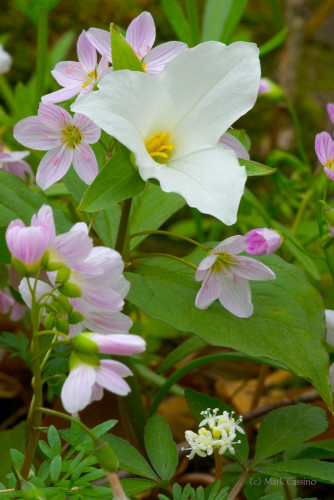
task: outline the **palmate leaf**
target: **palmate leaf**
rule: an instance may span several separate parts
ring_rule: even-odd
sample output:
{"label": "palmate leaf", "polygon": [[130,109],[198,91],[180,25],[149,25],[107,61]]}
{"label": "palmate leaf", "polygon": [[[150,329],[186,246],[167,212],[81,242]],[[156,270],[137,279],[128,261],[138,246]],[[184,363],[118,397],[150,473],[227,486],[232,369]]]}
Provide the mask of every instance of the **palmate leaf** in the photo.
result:
{"label": "palmate leaf", "polygon": [[[150,316],[161,320],[181,330],[196,333],[206,341],[213,345],[230,347],[255,357],[264,357],[281,362],[289,370],[311,381],[329,407],[333,408],[328,371],[328,355],[324,348],[325,326],[323,305],[319,293],[311,286],[303,272],[297,267],[287,263],[275,255],[258,259],[269,266],[276,274],[276,280],[261,282],[251,282],[254,315],[247,319],[240,319],[228,312],[217,301],[204,311],[196,308],[194,304],[199,285],[194,278],[194,271],[182,264],[166,258],[156,258],[142,264],[132,273],[126,273],[126,277],[132,283],[128,299]],[[190,258],[196,265],[204,256],[204,252],[196,251]]]}

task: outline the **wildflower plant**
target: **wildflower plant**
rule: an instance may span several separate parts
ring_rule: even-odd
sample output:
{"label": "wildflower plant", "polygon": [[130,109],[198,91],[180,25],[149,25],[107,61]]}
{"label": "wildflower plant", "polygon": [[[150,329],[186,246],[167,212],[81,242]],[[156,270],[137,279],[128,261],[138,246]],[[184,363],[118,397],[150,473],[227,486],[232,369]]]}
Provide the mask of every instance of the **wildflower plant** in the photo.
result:
{"label": "wildflower plant", "polygon": [[[301,402],[321,398],[332,413],[333,362],[333,312],[326,295],[327,342],[325,311],[317,283],[326,272],[334,278],[331,182],[334,178],[332,130],[316,133],[314,155],[323,166],[313,175],[297,114],[283,88],[261,76],[260,56],[278,47],[285,37],[285,30],[259,49],[255,42],[230,41],[247,2],[218,2],[225,19],[217,17],[210,1],[206,2],[202,35],[198,31],[196,2],[188,1],[189,21],[176,1],[161,3],[180,40],[155,45],[156,30],[152,14],[142,11],[123,32],[111,22],[109,30],[85,26],[76,43],[78,61],[70,61],[59,46],[54,60],[46,56],[48,12],[56,2],[37,2],[30,15],[38,14],[39,40],[36,73],[32,81],[12,92],[5,76],[15,62],[0,44],[0,83],[6,108],[0,110],[0,272],[0,313],[13,328],[0,334],[0,360],[19,356],[32,372],[29,400],[23,396],[26,407],[13,421],[26,413],[27,441],[22,445],[24,428],[17,424],[12,433],[21,439],[8,454],[8,470],[0,485],[0,498],[109,498],[122,500],[151,489],[179,500],[235,500],[243,488],[246,498],[253,479],[291,475],[334,484],[334,465],[305,443],[327,429],[327,418],[323,408]],[[297,154],[274,150],[268,154],[265,165],[254,160],[251,145],[253,129],[241,130],[238,120],[251,111],[260,120],[256,102],[259,95],[283,104],[295,126]],[[185,387],[190,371],[215,363],[219,371],[237,363],[261,367],[249,408],[228,407],[223,401]],[[294,396],[293,404],[270,411],[270,404],[261,406],[269,370],[291,372],[313,386],[311,395]],[[178,424],[159,414],[173,397],[184,398],[199,426],[185,429],[185,440],[177,447],[172,434]],[[187,450],[188,468],[206,461],[212,484],[206,487],[187,485],[182,477],[185,464],[183,450]],[[70,427],[59,431],[52,425],[46,428],[46,416],[68,420]],[[334,458],[329,446],[319,444],[325,458]],[[327,103],[329,122],[333,123],[333,103]],[[100,423],[92,429],[88,409]],[[120,482],[118,468],[130,475]],[[48,65],[54,80],[45,77]],[[118,437],[121,425],[127,440]],[[120,421],[114,435],[115,415]],[[229,397],[233,404],[238,388]],[[312,186],[302,194],[306,181]],[[258,494],[266,494],[265,483]],[[219,394],[227,397],[224,387]]]}

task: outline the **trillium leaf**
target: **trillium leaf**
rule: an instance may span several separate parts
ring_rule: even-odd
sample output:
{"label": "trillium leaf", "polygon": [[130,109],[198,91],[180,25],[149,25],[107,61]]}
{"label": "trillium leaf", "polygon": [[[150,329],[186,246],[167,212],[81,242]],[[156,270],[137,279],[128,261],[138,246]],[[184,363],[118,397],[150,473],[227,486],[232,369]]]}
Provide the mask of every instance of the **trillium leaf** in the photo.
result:
{"label": "trillium leaf", "polygon": [[178,462],[177,448],[166,420],[156,412],[148,421],[145,430],[145,445],[147,453],[156,471],[162,479],[170,479],[175,472]]}
{"label": "trillium leaf", "polygon": [[145,183],[141,178],[125,154],[119,153],[112,158],[100,172],[86,191],[80,203],[79,209],[89,212],[94,212],[102,210],[123,200],[134,196],[145,188]]}
{"label": "trillium leaf", "polygon": [[191,34],[189,24],[183,11],[179,4],[176,0],[162,0],[162,6],[164,11],[167,18],[178,38],[180,41],[190,44],[191,38]]}
{"label": "trillium leaf", "polygon": [[280,408],[269,413],[262,422],[257,436],[255,460],[256,463],[298,444],[302,443],[318,435],[327,429],[328,425],[325,411],[321,408],[300,403],[296,405]]}
{"label": "trillium leaf", "polygon": [[246,172],[248,177],[251,176],[257,176],[270,175],[274,173],[277,169],[276,168],[272,168],[256,162],[248,160],[240,159],[241,158],[238,159],[240,166],[245,166],[246,168]]}
{"label": "trillium leaf", "polygon": [[324,483],[334,485],[334,463],[326,462],[313,459],[303,459],[299,460],[292,460],[259,467],[258,470],[265,474],[268,474],[274,477],[288,479],[290,486],[294,484],[291,475]]}
{"label": "trillium leaf", "polygon": [[232,35],[240,20],[244,10],[247,4],[248,0],[208,0],[206,4],[204,15],[202,35],[203,41],[212,40],[221,41],[225,43],[228,43]]}
{"label": "trillium leaf", "polygon": [[[228,312],[217,301],[204,311],[195,308],[195,298],[200,286],[195,280],[194,271],[180,263],[164,258],[156,258],[142,264],[132,273],[126,273],[126,277],[131,283],[128,299],[150,316],[161,320],[181,330],[196,333],[207,342],[214,345],[230,347],[254,357],[266,357],[280,362],[297,375],[310,380],[329,407],[333,408],[328,371],[328,355],[324,347],[325,329],[324,311],[321,297],[308,281],[302,270],[273,255],[258,259],[270,267],[276,274],[276,280],[251,282],[252,296],[254,307],[254,313],[249,319],[240,319]],[[190,257],[193,263],[197,264],[205,257],[204,252],[197,251]]]}
{"label": "trillium leaf", "polygon": [[128,69],[128,70],[144,72],[142,65],[139,60],[132,48],[121,34],[117,29],[114,24],[110,24],[111,38],[111,50],[113,66],[113,71],[119,70],[123,70]]}

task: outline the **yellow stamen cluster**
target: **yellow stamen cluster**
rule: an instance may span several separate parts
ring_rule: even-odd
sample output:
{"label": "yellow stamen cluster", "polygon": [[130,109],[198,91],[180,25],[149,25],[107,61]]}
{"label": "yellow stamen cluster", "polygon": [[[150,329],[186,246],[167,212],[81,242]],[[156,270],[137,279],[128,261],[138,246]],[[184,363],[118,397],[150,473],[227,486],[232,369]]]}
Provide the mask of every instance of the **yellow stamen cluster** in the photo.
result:
{"label": "yellow stamen cluster", "polygon": [[86,80],[83,82],[82,87],[83,88],[84,88],[88,85],[96,81],[97,79],[97,73],[96,69],[88,73]]}
{"label": "yellow stamen cluster", "polygon": [[170,137],[170,133],[163,134],[163,132],[158,132],[151,138],[147,141],[145,145],[147,151],[152,158],[159,163],[163,163],[167,160],[169,155],[173,148],[173,144],[169,142]]}
{"label": "yellow stamen cluster", "polygon": [[211,268],[213,271],[217,272],[221,271],[224,267],[227,268],[229,267],[232,259],[231,260],[231,255],[226,253],[221,253],[217,254],[217,257]]}
{"label": "yellow stamen cluster", "polygon": [[72,125],[68,125],[62,132],[62,136],[61,140],[65,143],[68,148],[73,148],[81,143],[82,139],[82,136],[79,129],[76,126]]}

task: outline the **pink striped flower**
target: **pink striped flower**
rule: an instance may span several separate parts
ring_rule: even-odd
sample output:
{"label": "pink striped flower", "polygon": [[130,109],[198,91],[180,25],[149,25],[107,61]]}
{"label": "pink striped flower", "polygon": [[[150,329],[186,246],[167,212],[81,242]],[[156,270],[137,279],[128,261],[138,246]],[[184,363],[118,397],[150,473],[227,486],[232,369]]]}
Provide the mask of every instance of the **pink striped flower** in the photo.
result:
{"label": "pink striped flower", "polygon": [[40,163],[37,171],[36,182],[42,189],[46,189],[64,176],[72,163],[78,175],[86,184],[90,184],[96,176],[98,172],[97,162],[93,150],[89,145],[98,141],[100,137],[100,129],[91,120],[84,116],[76,113],[73,118],[65,109],[52,104],[45,104],[41,103],[38,112],[38,116],[34,116],[23,119],[15,125],[13,134],[17,141],[29,148],[48,151]]}
{"label": "pink striped flower", "polygon": [[324,166],[324,170],[327,176],[332,180],[334,180],[334,142],[329,133],[325,132],[320,132],[322,133],[317,134],[315,140],[315,149],[318,159]]}
{"label": "pink striped flower", "polygon": [[332,123],[334,124],[334,103],[328,103],[327,106],[327,112]]}
{"label": "pink striped flower", "polygon": [[[157,76],[163,69],[165,65],[181,52],[189,48],[185,43],[174,41],[162,44],[152,49],[156,35],[155,25],[152,16],[149,12],[144,12],[131,22],[126,32],[126,40],[133,49],[142,64],[145,71],[153,76]],[[89,28],[87,35],[92,43],[101,55],[107,57],[110,62],[112,62],[110,39],[110,32],[108,31],[96,28]]]}
{"label": "pink striped flower", "polygon": [[79,62],[67,61],[57,63],[54,69],[51,73],[56,80],[63,88],[55,92],[46,95],[42,97],[42,102],[49,104],[63,102],[77,95],[79,98],[88,93],[94,90],[94,86],[110,71],[108,63],[108,57],[104,55],[97,66],[97,55],[96,50],[89,40],[84,30],[79,37],[77,44],[77,50]]}
{"label": "pink striped flower", "polygon": [[200,309],[207,309],[217,298],[223,307],[236,316],[242,318],[249,318],[253,313],[253,305],[251,301],[251,293],[249,284],[247,280],[268,280],[275,279],[275,275],[268,267],[254,259],[242,256],[238,257],[235,256],[246,249],[246,237],[238,235],[226,239],[211,251],[210,255],[203,259],[199,265],[196,274],[196,281],[203,281],[202,285],[196,297],[195,305]]}
{"label": "pink striped flower", "polygon": [[274,252],[279,248],[282,243],[282,238],[279,233],[273,230],[265,228],[258,228],[250,231],[245,235],[246,241],[246,252],[251,255],[262,255],[266,254],[268,255]]}
{"label": "pink striped flower", "polygon": [[119,355],[131,355],[145,351],[146,343],[143,338],[137,335],[129,334],[107,334],[84,332],[72,338],[72,343],[78,351],[95,353],[99,352],[99,353]]}
{"label": "pink striped flower", "polygon": [[0,169],[10,172],[24,180],[26,179],[26,175],[27,173],[31,181],[34,176],[30,165],[26,162],[22,159],[29,155],[29,151],[17,151],[13,152],[4,147],[0,145]]}

